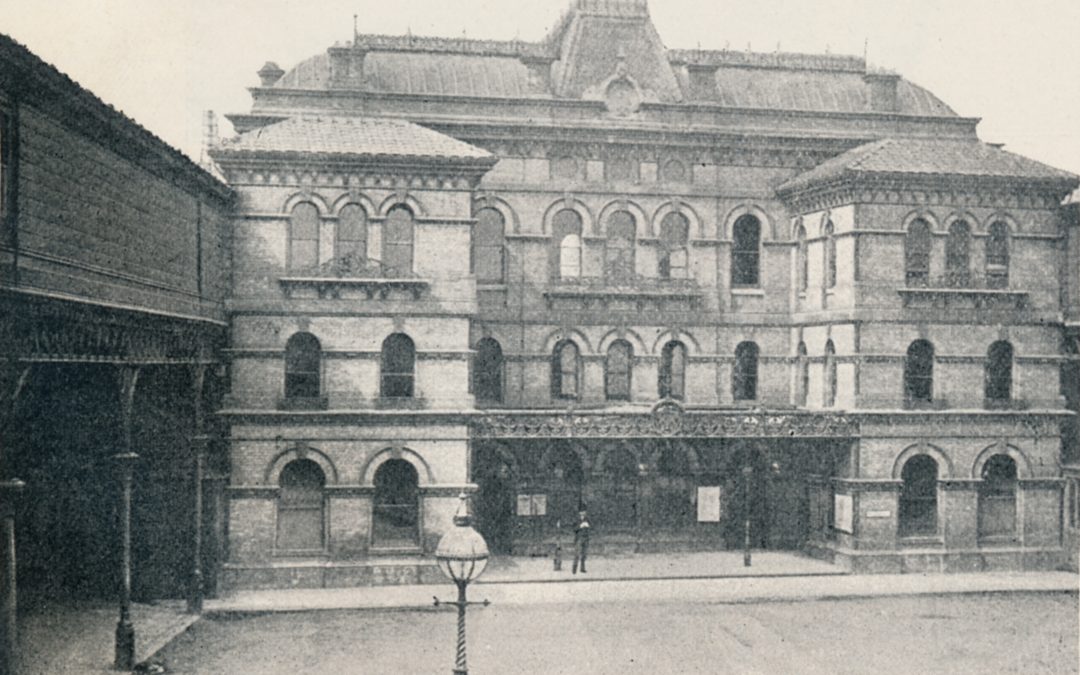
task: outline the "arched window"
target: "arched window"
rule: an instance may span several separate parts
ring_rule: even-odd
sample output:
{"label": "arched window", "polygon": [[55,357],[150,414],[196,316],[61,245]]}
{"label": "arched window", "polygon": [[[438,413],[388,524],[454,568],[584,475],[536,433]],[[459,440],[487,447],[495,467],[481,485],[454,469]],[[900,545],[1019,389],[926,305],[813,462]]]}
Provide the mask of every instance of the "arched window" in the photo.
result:
{"label": "arched window", "polygon": [[917,340],[912,342],[907,351],[904,367],[904,383],[906,400],[910,402],[930,402],[933,397],[933,383],[934,349],[932,344],[925,340]]}
{"label": "arched window", "polygon": [[988,227],[988,238],[986,244],[986,258],[985,263],[987,284],[990,289],[1007,289],[1009,284],[1009,229],[1007,223],[1000,221],[995,221]]}
{"label": "arched window", "polygon": [[285,398],[292,399],[317,398],[320,394],[321,347],[318,339],[310,333],[303,332],[292,335],[286,343],[285,358]]}
{"label": "arched window", "polygon": [[580,395],[580,385],[581,363],[580,352],[576,344],[569,340],[562,340],[555,347],[552,358],[552,394],[553,398],[570,399],[577,399]]}
{"label": "arched window", "polygon": [[665,215],[661,222],[660,230],[659,275],[660,279],[677,279],[688,278],[688,249],[689,222],[684,214],[673,212]]}
{"label": "arched window", "polygon": [[659,373],[658,390],[660,398],[669,398],[680,400],[685,399],[685,381],[687,354],[685,345],[677,341],[672,341],[665,344],[662,350]]}
{"label": "arched window", "polygon": [[970,279],[970,227],[964,220],[957,220],[950,225],[946,245],[946,274],[948,284],[953,287],[968,287]]}
{"label": "arched window", "polygon": [[381,357],[381,397],[390,399],[397,398],[411,398],[414,394],[415,347],[412,339],[402,333],[395,333],[387,337],[382,344]]}
{"label": "arched window", "polygon": [[1016,533],[1016,504],[1017,470],[1015,461],[1007,454],[997,454],[990,457],[983,467],[978,498],[978,535],[980,539],[992,540],[1012,540]]}
{"label": "arched window", "polygon": [[991,401],[1007,401],[1011,399],[1013,355],[1013,349],[1010,343],[1006,341],[997,341],[990,345],[987,355],[985,378],[985,397]]}
{"label": "arched window", "polygon": [[837,375],[837,367],[835,353],[835,346],[831,339],[826,342],[825,348],[824,375],[823,407],[832,407],[836,405],[838,384]]}
{"label": "arched window", "polygon": [[320,220],[318,208],[312,202],[301,202],[294,206],[291,213],[289,227],[289,243],[288,268],[293,271],[300,271],[311,270],[319,266],[319,234]]}
{"label": "arched window", "polygon": [[568,279],[575,279],[582,276],[582,220],[578,213],[569,209],[564,209],[556,213],[553,219],[554,251],[554,273],[557,278]]}
{"label": "arched window", "polygon": [[735,349],[735,363],[732,382],[733,392],[734,401],[752,401],[757,399],[758,369],[759,348],[754,342],[742,342]]}
{"label": "arched window", "polygon": [[901,536],[923,536],[937,534],[937,491],[938,469],[937,462],[930,456],[923,454],[912,456],[904,465],[901,473],[902,483],[899,505],[899,531]]}
{"label": "arched window", "polygon": [[808,285],[808,274],[809,270],[808,257],[807,236],[805,228],[800,224],[797,228],[796,236],[797,242],[796,262],[797,278],[797,289],[801,292],[807,291]]}
{"label": "arched window", "polygon": [[633,355],[633,349],[631,344],[624,340],[616,340],[608,348],[605,365],[605,391],[607,400],[631,400],[631,386]]}
{"label": "arched window", "polygon": [[799,342],[797,349],[797,361],[796,404],[802,406],[807,404],[809,385],[809,361],[805,342]]}
{"label": "arched window", "polygon": [[472,244],[472,263],[477,282],[483,284],[500,284],[505,281],[504,250],[505,221],[502,214],[494,208],[482,208],[476,214],[477,222],[473,229]]}
{"label": "arched window", "polygon": [[374,477],[372,540],[376,547],[413,547],[418,543],[419,533],[419,494],[417,469],[405,459],[389,459],[376,470]]}
{"label": "arched window", "polygon": [[829,220],[824,227],[824,244],[825,246],[824,259],[825,268],[824,273],[825,285],[828,290],[836,287],[837,279],[836,242],[835,240],[833,223]]}
{"label": "arched window", "polygon": [[325,476],[319,465],[310,459],[299,459],[290,462],[282,469],[279,479],[279,493],[277,507],[276,548],[283,551],[321,551],[324,546],[325,523],[324,518],[324,498]]}
{"label": "arched window", "polygon": [[924,219],[918,218],[910,223],[905,239],[905,274],[907,287],[924,287],[928,285],[932,244],[932,237],[929,223]]}
{"label": "arched window", "polygon": [[387,275],[393,277],[403,277],[410,276],[413,270],[413,260],[414,218],[412,213],[406,206],[395,206],[388,214],[384,222],[382,249],[382,262]]}
{"label": "arched window", "polygon": [[344,206],[339,213],[336,234],[336,241],[335,256],[339,258],[347,257],[362,260],[367,257],[367,225],[366,214],[362,207],[354,203],[349,203]]}
{"label": "arched window", "polygon": [[760,279],[760,247],[761,226],[760,221],[752,215],[746,214],[736,220],[733,230],[732,269],[732,285],[736,287],[749,287],[758,286]]}
{"label": "arched window", "polygon": [[503,354],[499,342],[493,338],[486,337],[477,342],[473,373],[473,390],[477,401],[494,402],[503,402]]}
{"label": "arched window", "polygon": [[625,281],[633,278],[635,274],[635,259],[636,225],[635,219],[632,214],[624,210],[620,210],[612,213],[607,222],[606,233],[605,260],[605,277],[614,281]]}

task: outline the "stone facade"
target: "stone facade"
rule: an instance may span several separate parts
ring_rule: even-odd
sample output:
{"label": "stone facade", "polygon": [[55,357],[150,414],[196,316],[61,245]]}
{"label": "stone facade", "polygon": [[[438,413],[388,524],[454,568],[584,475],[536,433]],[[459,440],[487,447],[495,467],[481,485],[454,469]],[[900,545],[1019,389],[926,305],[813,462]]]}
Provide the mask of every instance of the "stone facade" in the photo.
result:
{"label": "stone facade", "polygon": [[[812,550],[863,572],[1051,567],[1062,560],[1062,423],[1073,419],[1054,383],[1063,364],[1066,217],[1059,205],[1077,178],[978,141],[975,120],[958,116],[931,93],[855,57],[664,50],[641,1],[576,0],[545,41],[532,43],[360,35],[287,71],[267,64],[250,113],[230,116],[241,136],[214,151],[225,177],[244,195],[237,226],[233,295],[232,394],[224,416],[232,422],[232,563],[236,585],[274,584],[315,564],[344,568],[385,564],[404,552],[428,553],[449,513],[431,502],[473,483],[480,526],[497,550],[547,553],[582,505],[594,514],[599,546],[639,549],[740,547],[748,520],[754,545]],[[289,272],[290,215],[301,201],[318,210],[318,264],[330,262],[344,204],[357,203],[365,214],[367,259],[379,259],[389,211],[406,205],[415,218],[415,256],[408,283],[352,271]],[[320,463],[325,481],[320,545],[299,560],[278,554],[270,538],[288,500],[277,468],[287,456]],[[382,454],[412,463],[418,476],[414,546],[378,551],[379,510],[393,501],[370,468]],[[288,339],[300,330],[316,336],[322,349],[317,411],[283,407]],[[411,122],[426,128],[391,154],[382,140],[348,138],[327,146],[320,131],[334,120]],[[415,345],[415,390],[407,401],[380,401],[389,355],[380,345],[393,333],[406,333]],[[440,173],[449,140],[493,158]],[[324,570],[295,583],[336,584]],[[401,171],[402,155],[424,155]],[[375,580],[368,571],[344,583]],[[715,515],[700,501],[716,499]]]}

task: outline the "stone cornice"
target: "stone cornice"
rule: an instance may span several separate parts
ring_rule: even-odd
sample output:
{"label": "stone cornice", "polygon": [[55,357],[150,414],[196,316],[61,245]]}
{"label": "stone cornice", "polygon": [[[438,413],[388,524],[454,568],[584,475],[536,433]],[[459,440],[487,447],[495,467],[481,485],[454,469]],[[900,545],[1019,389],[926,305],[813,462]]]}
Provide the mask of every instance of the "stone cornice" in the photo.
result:
{"label": "stone cornice", "polygon": [[296,153],[285,157],[233,157],[217,160],[219,167],[231,185],[238,187],[270,185],[285,186],[298,186],[302,184],[301,176],[308,176],[315,186],[396,189],[473,190],[497,159],[483,165],[453,161],[426,162],[417,160],[401,161],[350,160],[335,156],[324,158],[314,154]]}
{"label": "stone cornice", "polygon": [[848,177],[796,192],[779,191],[778,196],[797,213],[809,213],[852,204],[895,204],[929,206],[969,207],[989,207],[1003,209],[1058,209],[1064,196],[1076,186],[1061,179],[1045,180],[986,176],[982,177],[930,176],[901,174],[892,176],[876,176],[872,178]]}

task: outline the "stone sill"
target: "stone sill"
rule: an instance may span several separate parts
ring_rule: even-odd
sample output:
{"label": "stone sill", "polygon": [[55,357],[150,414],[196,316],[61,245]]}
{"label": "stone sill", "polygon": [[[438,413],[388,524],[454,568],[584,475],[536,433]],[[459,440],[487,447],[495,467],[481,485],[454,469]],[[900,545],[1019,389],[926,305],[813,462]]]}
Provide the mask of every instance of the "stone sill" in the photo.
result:
{"label": "stone sill", "polygon": [[931,548],[934,550],[945,546],[944,536],[938,535],[907,535],[898,537],[898,545],[904,548],[905,552],[911,552],[908,548]]}
{"label": "stone sill", "polygon": [[277,409],[284,411],[322,411],[328,409],[328,399],[325,395],[318,397],[307,397],[283,398],[278,401]]}

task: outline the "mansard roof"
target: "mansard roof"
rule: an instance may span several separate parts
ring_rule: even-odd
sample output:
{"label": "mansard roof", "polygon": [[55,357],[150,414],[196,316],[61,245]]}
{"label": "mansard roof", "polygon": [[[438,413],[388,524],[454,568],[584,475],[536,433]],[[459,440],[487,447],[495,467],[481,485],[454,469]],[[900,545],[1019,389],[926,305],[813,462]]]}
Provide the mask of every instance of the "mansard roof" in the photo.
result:
{"label": "mansard roof", "polygon": [[[866,62],[862,57],[721,50],[667,50],[655,29],[644,0],[576,0],[542,42],[502,41],[404,36],[356,35],[354,41],[301,62],[273,84],[272,89],[328,90],[333,89],[392,94],[517,99],[600,100],[604,87],[614,79],[627,78],[639,89],[644,102],[675,104],[709,104],[735,108],[850,113],[873,112]],[[895,114],[934,117],[957,117],[953,110],[928,91],[898,77]]]}
{"label": "mansard roof", "polygon": [[874,177],[886,178],[905,177],[912,178],[925,177],[940,178],[997,179],[1028,183],[1049,183],[1070,190],[1075,187],[1080,177],[974,139],[884,139],[857,147],[822,163],[816,167],[789,180],[778,188],[778,193],[789,194],[811,188],[859,178]]}
{"label": "mansard roof", "polygon": [[299,116],[283,120],[240,135],[233,139],[224,141],[210,153],[217,159],[232,157],[261,155],[266,156],[305,154],[362,158],[425,160],[453,160],[488,165],[494,163],[495,157],[485,150],[405,120],[363,117]]}

